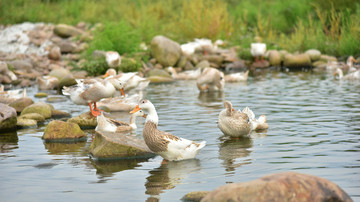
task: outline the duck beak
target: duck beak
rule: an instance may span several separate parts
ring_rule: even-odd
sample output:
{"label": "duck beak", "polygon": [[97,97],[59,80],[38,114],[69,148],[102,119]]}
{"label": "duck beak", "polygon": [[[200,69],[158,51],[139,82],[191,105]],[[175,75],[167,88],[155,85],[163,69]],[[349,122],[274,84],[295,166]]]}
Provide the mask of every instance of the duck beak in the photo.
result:
{"label": "duck beak", "polygon": [[131,111],[129,112],[132,114],[142,109],[138,106],[140,105],[138,105]]}
{"label": "duck beak", "polygon": [[125,93],[123,88],[121,89],[120,90],[121,93],[124,97],[125,95]]}
{"label": "duck beak", "polygon": [[102,77],[105,78],[107,77],[110,76],[109,73],[104,73],[106,74]]}
{"label": "duck beak", "polygon": [[148,116],[145,114],[142,116],[145,118]]}

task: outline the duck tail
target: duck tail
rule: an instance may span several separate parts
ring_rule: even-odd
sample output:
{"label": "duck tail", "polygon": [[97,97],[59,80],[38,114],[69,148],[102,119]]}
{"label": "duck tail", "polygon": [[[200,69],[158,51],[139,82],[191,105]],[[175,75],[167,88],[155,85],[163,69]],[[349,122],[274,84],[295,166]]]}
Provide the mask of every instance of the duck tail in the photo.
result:
{"label": "duck tail", "polygon": [[255,115],[252,110],[248,107],[246,107],[241,111],[246,114],[247,114],[250,120],[255,120]]}
{"label": "duck tail", "polygon": [[70,95],[70,87],[63,86],[62,93],[64,95]]}
{"label": "duck tail", "polygon": [[207,141],[203,141],[199,143],[198,150],[202,149],[204,146],[205,148],[206,142]]}

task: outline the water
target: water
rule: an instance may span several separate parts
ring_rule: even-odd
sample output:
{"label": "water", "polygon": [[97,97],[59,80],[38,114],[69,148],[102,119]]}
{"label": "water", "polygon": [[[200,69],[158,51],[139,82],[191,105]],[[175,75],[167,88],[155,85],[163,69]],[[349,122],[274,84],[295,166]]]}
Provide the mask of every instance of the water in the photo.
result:
{"label": "water", "polygon": [[[160,199],[160,201],[179,201],[186,193],[193,191],[212,190],[227,183],[250,181],[268,174],[288,171],[292,171],[314,175],[328,179],[339,185],[356,201],[360,201],[360,89],[360,83],[338,82],[329,77],[302,72],[294,73],[282,73],[278,72],[250,78],[247,83],[226,84],[224,93],[199,94],[194,81],[181,81],[171,84],[149,85],[144,96],[156,106],[160,118],[159,128],[182,137],[198,141],[207,140],[207,146],[201,150],[196,159],[161,165],[162,158],[158,156],[147,160],[126,160],[114,162],[94,162],[87,156],[93,130],[86,130],[89,138],[87,142],[74,144],[44,143],[41,139],[45,125],[36,128],[19,130],[15,133],[0,135],[0,189],[1,201],[86,201],[144,201],[148,199]],[[223,100],[230,100],[236,109],[250,107],[257,117],[262,114],[266,114],[270,128],[267,132],[251,134],[251,138],[240,140],[230,140],[222,135],[215,122],[223,106]],[[75,105],[70,101],[54,104],[55,108],[69,112],[74,116],[87,111],[89,107]],[[137,136],[141,137],[144,119],[138,118]],[[128,113],[111,113],[120,120],[128,121]],[[34,88],[29,90],[30,96],[38,91]],[[36,102],[46,100],[33,98]]]}

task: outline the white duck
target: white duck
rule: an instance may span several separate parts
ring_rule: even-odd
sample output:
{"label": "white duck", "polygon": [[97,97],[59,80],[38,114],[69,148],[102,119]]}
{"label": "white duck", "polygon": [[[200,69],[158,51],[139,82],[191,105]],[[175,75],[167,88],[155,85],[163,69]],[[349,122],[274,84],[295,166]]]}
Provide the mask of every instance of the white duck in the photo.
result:
{"label": "white duck", "polygon": [[251,43],[251,54],[254,58],[255,56],[255,62],[258,62],[259,60],[259,57],[261,57],[261,60],[260,61],[264,61],[264,58],[263,58],[265,54],[266,50],[266,45],[265,43],[261,43],[257,42],[259,43]]}
{"label": "white duck", "polygon": [[267,119],[265,115],[260,115],[258,119],[255,118],[255,115],[251,109],[247,107],[245,108],[244,108],[242,112],[247,114],[250,120],[251,124],[251,130],[253,130],[255,131],[268,129],[269,127],[267,123]]}
{"label": "white duck", "polygon": [[131,96],[120,96],[108,98],[101,99],[97,104],[99,108],[100,107],[102,106],[105,107],[110,111],[123,111],[130,112],[140,101],[143,97],[142,91],[139,91],[139,93],[131,95]]}
{"label": "white duck", "polygon": [[178,73],[177,72],[173,67],[168,67],[167,69],[170,73],[173,78],[177,80],[190,80],[197,79],[201,74],[201,68],[199,68],[195,70],[189,70]]}
{"label": "white duck", "polygon": [[[75,104],[84,105],[89,105],[90,110],[92,115],[96,116],[100,115],[100,110],[97,108],[96,103],[103,98],[105,98],[113,96],[116,90],[116,89],[120,89],[121,93],[125,96],[123,89],[123,84],[117,80],[113,78],[103,80],[101,79],[96,78],[92,79],[78,80],[78,84],[72,86],[66,87],[64,85],[62,92],[65,95],[69,95],[71,99]],[[92,103],[94,104],[94,108],[92,108]]]}
{"label": "white duck", "polygon": [[121,62],[121,57],[119,53],[115,51],[107,51],[105,54],[106,61],[108,65],[110,68],[114,68],[120,66]]}
{"label": "white duck", "polygon": [[342,69],[338,68],[337,68],[336,72],[334,74],[335,77],[338,73],[338,75],[340,80],[360,80],[360,70],[354,71],[350,73],[349,73],[346,75],[344,75]]}
{"label": "white duck", "polygon": [[142,117],[146,118],[146,117],[145,113],[141,110],[139,110],[131,115],[129,123],[124,122],[109,118],[104,116],[102,112],[101,115],[97,116],[97,126],[95,129],[95,131],[107,132],[126,132],[137,129],[136,122],[136,118],[138,117]]}
{"label": "white duck", "polygon": [[224,89],[225,83],[224,77],[224,73],[214,68],[208,67],[203,70],[202,74],[198,77],[197,82],[197,86],[199,90],[203,92],[206,91],[210,91],[208,92],[215,91],[221,91]]}
{"label": "white duck", "polygon": [[347,59],[346,63],[342,62],[334,61],[328,61],[327,65],[326,66],[326,71],[332,73],[336,72],[339,67],[342,71],[349,72],[353,72],[357,70],[354,65],[354,62],[357,62],[353,56],[349,56]]}
{"label": "white duck", "polygon": [[239,137],[248,136],[252,128],[250,120],[247,114],[240,111],[235,110],[232,106],[231,102],[227,101],[224,102],[225,109],[220,112],[218,118],[218,126],[221,131],[226,135],[233,137]]}
{"label": "white duck", "polygon": [[142,109],[147,110],[148,114],[146,120],[143,130],[143,135],[145,142],[151,151],[160,155],[166,160],[171,161],[176,161],[195,158],[195,157],[200,150],[202,148],[206,145],[205,141],[198,143],[188,139],[180,138],[176,136],[171,134],[157,129],[158,123],[158,116],[154,105],[148,100],[143,100],[129,113],[134,113]]}
{"label": "white duck", "polygon": [[150,82],[150,81],[145,78],[138,76],[138,72],[129,72],[127,73],[119,72],[119,74],[117,74],[115,69],[109,68],[111,69],[108,69],[103,77],[105,78],[109,77],[113,77],[117,79],[121,82],[124,83],[124,88],[125,90],[129,90],[135,88],[139,88],[139,90],[142,90],[146,88]]}
{"label": "white duck", "polygon": [[243,72],[233,73],[225,75],[225,82],[234,82],[247,81],[249,72],[249,70],[245,71],[247,72]]}

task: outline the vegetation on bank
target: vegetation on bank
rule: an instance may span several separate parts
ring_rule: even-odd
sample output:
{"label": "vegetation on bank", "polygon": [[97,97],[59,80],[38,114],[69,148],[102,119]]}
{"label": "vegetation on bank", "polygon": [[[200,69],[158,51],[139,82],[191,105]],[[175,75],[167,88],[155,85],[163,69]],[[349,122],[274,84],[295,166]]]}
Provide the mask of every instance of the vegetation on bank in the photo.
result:
{"label": "vegetation on bank", "polygon": [[87,54],[96,49],[115,50],[121,54],[137,52],[141,42],[149,43],[153,37],[160,34],[182,43],[198,38],[222,39],[228,41],[229,45],[236,45],[240,48],[239,52],[243,58],[249,56],[249,47],[255,36],[260,36],[263,42],[268,43],[268,48],[283,49],[293,52],[302,52],[314,47],[324,53],[337,56],[344,56],[351,55],[360,56],[360,2],[355,0],[292,0],[288,1],[280,0],[271,0],[267,1],[257,0],[185,0],[181,1],[175,0],[44,0],[0,0],[0,24],[14,24],[27,21],[34,22],[62,23],[75,25],[82,21],[94,24],[99,22],[104,24],[104,28],[94,33],[96,39],[91,43]]}

